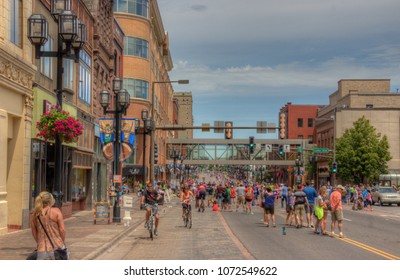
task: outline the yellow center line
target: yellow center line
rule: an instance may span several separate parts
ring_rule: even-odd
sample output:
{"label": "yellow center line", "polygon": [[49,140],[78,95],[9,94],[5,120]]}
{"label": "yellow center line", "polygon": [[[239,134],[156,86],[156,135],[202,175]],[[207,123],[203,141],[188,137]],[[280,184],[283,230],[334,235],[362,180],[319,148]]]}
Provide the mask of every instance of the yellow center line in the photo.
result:
{"label": "yellow center line", "polygon": [[[343,241],[363,249],[370,252],[374,253],[383,257],[387,259],[394,260],[400,260],[400,257],[383,251],[365,244],[349,238],[339,238],[338,235],[334,236],[342,241]],[[286,219],[286,215],[285,215],[282,213],[276,213],[276,215],[278,215],[283,218]]]}

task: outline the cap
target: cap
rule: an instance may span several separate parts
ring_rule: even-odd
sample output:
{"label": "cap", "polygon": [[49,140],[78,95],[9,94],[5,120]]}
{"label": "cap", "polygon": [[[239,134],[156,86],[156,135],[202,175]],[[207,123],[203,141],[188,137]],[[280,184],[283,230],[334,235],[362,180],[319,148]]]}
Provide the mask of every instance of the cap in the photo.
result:
{"label": "cap", "polygon": [[345,189],[342,185],[338,185],[337,188],[338,189],[340,189],[345,190]]}

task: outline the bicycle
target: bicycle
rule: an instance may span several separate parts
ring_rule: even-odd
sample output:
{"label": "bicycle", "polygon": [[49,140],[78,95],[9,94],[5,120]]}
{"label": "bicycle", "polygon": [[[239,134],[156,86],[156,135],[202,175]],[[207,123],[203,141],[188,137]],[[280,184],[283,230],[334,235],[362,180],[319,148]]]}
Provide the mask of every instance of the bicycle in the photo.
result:
{"label": "bicycle", "polygon": [[192,225],[192,219],[191,204],[189,203],[187,203],[187,206],[185,210],[184,221],[184,225],[190,229],[191,229]]}
{"label": "bicycle", "polygon": [[155,232],[155,214],[157,214],[158,206],[157,204],[153,205],[147,205],[151,207],[151,213],[147,224],[147,228],[149,231],[150,237],[152,241],[154,238]]}
{"label": "bicycle", "polygon": [[201,201],[199,211],[200,213],[200,211],[203,212],[205,211],[204,199],[201,199]]}

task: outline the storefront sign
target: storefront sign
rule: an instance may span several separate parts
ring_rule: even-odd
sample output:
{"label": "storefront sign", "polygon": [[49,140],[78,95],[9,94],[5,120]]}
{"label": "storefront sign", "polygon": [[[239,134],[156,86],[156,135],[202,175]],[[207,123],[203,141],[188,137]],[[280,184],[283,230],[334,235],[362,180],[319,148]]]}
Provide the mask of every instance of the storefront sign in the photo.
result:
{"label": "storefront sign", "polygon": [[143,167],[138,165],[128,165],[123,168],[123,176],[127,176],[140,175],[143,173]]}
{"label": "storefront sign", "polygon": [[113,179],[114,183],[122,183],[122,176],[120,175],[114,175]]}
{"label": "storefront sign", "polygon": [[126,208],[132,208],[133,206],[133,197],[129,195],[123,195],[123,207]]}
{"label": "storefront sign", "polygon": [[94,224],[96,224],[96,222],[100,220],[101,221],[107,220],[109,225],[110,223],[110,204],[107,202],[97,202],[95,203],[94,212]]}

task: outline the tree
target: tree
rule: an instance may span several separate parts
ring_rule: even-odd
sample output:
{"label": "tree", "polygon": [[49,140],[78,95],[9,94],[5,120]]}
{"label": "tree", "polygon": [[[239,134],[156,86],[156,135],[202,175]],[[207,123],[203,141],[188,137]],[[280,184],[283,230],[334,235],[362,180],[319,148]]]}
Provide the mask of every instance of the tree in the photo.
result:
{"label": "tree", "polygon": [[336,160],[338,168],[338,174],[344,181],[348,181],[359,184],[359,183],[374,182],[379,175],[387,173],[387,162],[392,158],[390,154],[388,140],[386,134],[382,137],[364,116],[353,123],[353,128],[346,130],[342,137],[336,140]]}

